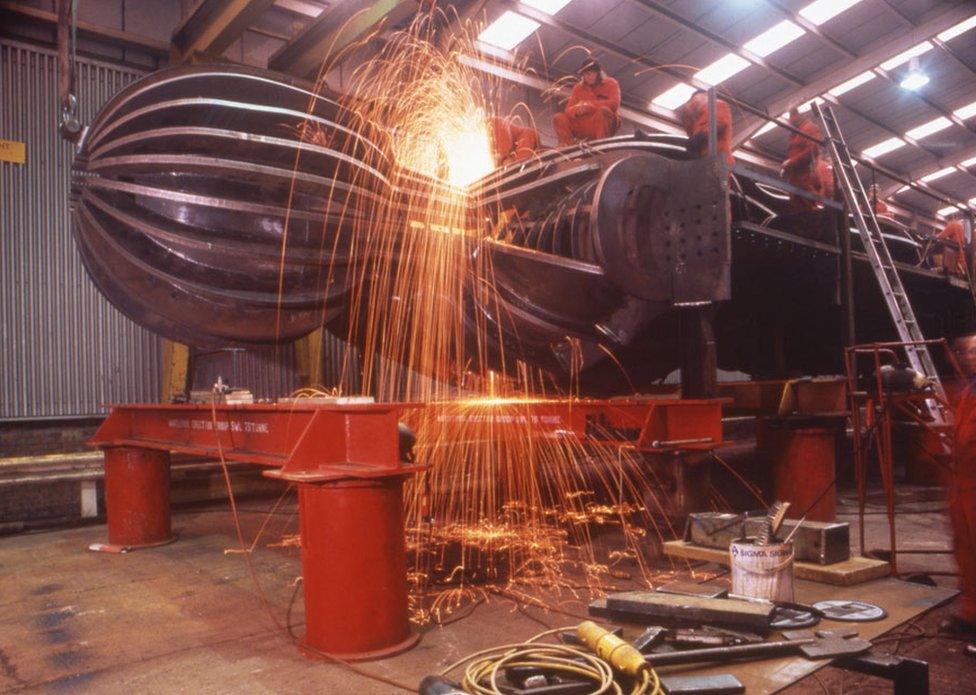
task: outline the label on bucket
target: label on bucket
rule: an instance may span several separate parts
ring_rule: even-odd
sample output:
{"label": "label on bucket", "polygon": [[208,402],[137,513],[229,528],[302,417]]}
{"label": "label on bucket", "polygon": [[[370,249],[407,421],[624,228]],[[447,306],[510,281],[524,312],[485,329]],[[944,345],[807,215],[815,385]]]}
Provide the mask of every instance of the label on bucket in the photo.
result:
{"label": "label on bucket", "polygon": [[730,548],[731,553],[733,557],[756,558],[785,559],[793,554],[792,546],[786,546],[782,545],[765,547],[763,546],[755,546],[745,547],[733,544]]}
{"label": "label on bucket", "polygon": [[732,542],[730,548],[732,593],[740,595],[768,600],[793,601],[793,564],[794,550],[791,543],[763,546],[748,542]]}

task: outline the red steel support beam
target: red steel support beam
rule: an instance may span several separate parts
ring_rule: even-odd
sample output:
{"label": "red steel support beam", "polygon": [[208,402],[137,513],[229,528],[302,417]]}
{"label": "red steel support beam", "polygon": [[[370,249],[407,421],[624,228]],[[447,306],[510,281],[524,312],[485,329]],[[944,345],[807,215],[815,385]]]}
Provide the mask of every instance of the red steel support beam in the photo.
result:
{"label": "red steel support beam", "polygon": [[409,625],[402,487],[405,478],[425,466],[402,462],[398,426],[403,404],[334,405],[135,405],[114,407],[91,441],[105,450],[108,530],[111,545],[141,547],[170,541],[169,494],[169,451],[221,457],[225,461],[244,461],[273,468],[264,474],[298,483],[306,630],[302,643],[305,653],[335,655],[352,661],[384,657],[410,647],[417,640]]}

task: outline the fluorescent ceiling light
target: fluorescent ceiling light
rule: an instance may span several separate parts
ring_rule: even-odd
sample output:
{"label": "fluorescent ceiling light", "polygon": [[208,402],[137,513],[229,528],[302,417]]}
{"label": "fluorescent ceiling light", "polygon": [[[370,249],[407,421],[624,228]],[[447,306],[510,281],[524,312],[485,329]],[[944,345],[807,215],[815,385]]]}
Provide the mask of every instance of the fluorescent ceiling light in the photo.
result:
{"label": "fluorescent ceiling light", "polygon": [[897,137],[893,137],[862,150],[862,154],[867,157],[876,158],[888,153],[905,145],[905,141]]}
{"label": "fluorescent ceiling light", "polygon": [[974,157],[961,162],[960,165],[961,167],[966,168],[976,165],[976,157]]}
{"label": "fluorescent ceiling light", "polygon": [[875,73],[869,70],[829,90],[829,93],[834,96],[840,96],[873,79],[876,77]]}
{"label": "fluorescent ceiling light", "polygon": [[714,86],[719,84],[729,78],[751,65],[749,61],[733,53],[729,53],[693,75],[698,80]]}
{"label": "fluorescent ceiling light", "polygon": [[691,96],[695,92],[695,88],[685,83],[679,83],[652,100],[652,104],[673,110],[686,102]]}
{"label": "fluorescent ceiling light", "polygon": [[963,121],[976,115],[976,102],[974,102],[955,110],[952,114]]}
{"label": "fluorescent ceiling light", "polygon": [[805,113],[811,111],[812,107],[814,103],[821,105],[825,103],[821,97],[815,97],[815,98],[800,105],[797,110],[801,113]]}
{"label": "fluorescent ceiling light", "polygon": [[916,91],[930,82],[930,78],[924,72],[918,71],[911,72],[901,81],[900,86],[909,91]]}
{"label": "fluorescent ceiling light", "polygon": [[952,205],[954,206],[948,206],[937,211],[937,215],[944,217],[959,211],[959,207]]}
{"label": "fluorescent ceiling light", "polygon": [[952,125],[952,121],[944,117],[940,117],[935,119],[910,130],[904,134],[908,137],[917,140],[921,139],[945,129]]}
{"label": "fluorescent ceiling light", "polygon": [[521,3],[528,6],[550,15],[554,15],[569,3],[572,0],[521,0]]}
{"label": "fluorescent ceiling light", "polygon": [[910,190],[910,186],[906,185],[902,185],[896,192],[897,193],[902,193],[907,191]]}
{"label": "fluorescent ceiling light", "polygon": [[948,29],[937,35],[937,38],[943,42],[948,41],[973,28],[976,27],[976,15],[973,15],[968,19]]}
{"label": "fluorescent ceiling light", "polygon": [[957,171],[956,167],[948,167],[919,178],[921,182],[928,183],[945,177]]}
{"label": "fluorescent ceiling light", "polygon": [[537,22],[511,11],[507,11],[497,19],[479,34],[478,39],[487,44],[506,50],[512,50],[536,30],[540,26]]}
{"label": "fluorescent ceiling light", "polygon": [[887,72],[909,61],[914,57],[920,56],[933,48],[933,44],[928,41],[925,41],[880,64],[881,68]]}
{"label": "fluorescent ceiling light", "polygon": [[805,31],[799,26],[790,20],[783,20],[778,24],[746,43],[743,48],[761,57],[766,57],[803,35]]}
{"label": "fluorescent ceiling light", "polygon": [[799,14],[805,19],[818,26],[822,24],[858,3],[861,0],[817,0],[800,10]]}

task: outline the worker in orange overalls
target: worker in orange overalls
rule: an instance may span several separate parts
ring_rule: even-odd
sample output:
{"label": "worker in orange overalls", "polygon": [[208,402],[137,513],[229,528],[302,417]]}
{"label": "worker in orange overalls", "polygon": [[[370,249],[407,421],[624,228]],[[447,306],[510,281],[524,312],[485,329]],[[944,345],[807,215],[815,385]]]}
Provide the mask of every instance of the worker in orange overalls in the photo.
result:
{"label": "worker in orange overalls", "polygon": [[[709,130],[708,97],[706,90],[697,90],[688,101],[677,109],[676,114],[689,139],[687,146],[688,153],[702,158],[708,154],[708,134]],[[717,152],[724,155],[729,166],[734,165],[734,159],[731,153],[732,127],[731,109],[726,101],[716,98],[716,120]]]}
{"label": "worker in orange overalls", "polygon": [[885,202],[878,197],[879,191],[877,184],[873,184],[870,188],[869,192],[869,196],[876,215],[884,215],[890,217],[889,208]]}
{"label": "worker in orange overalls", "polygon": [[834,171],[829,157],[822,156],[817,159],[816,170],[817,178],[819,186],[819,193],[822,197],[833,200],[835,192]]}
{"label": "worker in orange overalls", "polygon": [[622,124],[619,112],[621,97],[619,83],[612,77],[605,75],[599,63],[594,60],[586,60],[579,72],[580,79],[573,88],[564,111],[555,115],[552,122],[560,145],[570,145],[579,140],[598,139],[613,136]]}
{"label": "worker in orange overalls", "polygon": [[945,246],[943,253],[943,267],[951,273],[963,276],[967,275],[966,251],[967,247],[965,229],[958,214],[953,216],[943,229],[936,234],[936,239],[942,241],[953,241],[956,247]]}
{"label": "worker in orange overalls", "polygon": [[963,391],[955,412],[955,429],[953,443],[954,462],[949,501],[949,512],[953,533],[954,551],[959,571],[960,593],[954,617],[940,624],[940,630],[959,634],[970,633],[976,636],[976,334],[956,339],[953,345],[957,358],[969,381],[968,387]]}
{"label": "worker in orange overalls", "polygon": [[528,158],[536,152],[539,146],[539,134],[534,128],[519,125],[509,118],[491,117],[490,122],[493,153],[497,167]]}
{"label": "worker in orange overalls", "polygon": [[[781,166],[780,175],[785,177],[790,185],[817,195],[821,195],[821,182],[817,170],[817,163],[820,158],[820,147],[819,142],[823,137],[821,130],[807,117],[794,108],[789,113],[789,122],[792,126],[810,137],[805,137],[797,133],[790,133],[787,151],[787,158]],[[797,212],[817,209],[817,203],[813,200],[790,193],[790,211]]]}

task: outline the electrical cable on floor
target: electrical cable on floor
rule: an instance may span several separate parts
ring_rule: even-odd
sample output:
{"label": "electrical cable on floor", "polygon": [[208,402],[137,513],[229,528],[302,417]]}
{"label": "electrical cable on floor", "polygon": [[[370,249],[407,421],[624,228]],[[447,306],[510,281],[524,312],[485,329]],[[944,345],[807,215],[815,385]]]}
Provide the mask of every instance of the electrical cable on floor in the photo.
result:
{"label": "electrical cable on floor", "polygon": [[[217,425],[217,393],[214,392],[211,402],[211,418],[220,462],[223,473],[230,506],[240,547],[252,582],[264,608],[276,629],[287,635],[304,650],[338,665],[360,676],[412,693],[416,692],[417,688],[363,669],[339,657],[317,649],[307,644],[301,643],[293,633],[289,624],[282,625],[274,613],[272,606],[259,581],[252,561],[251,554],[245,541],[227,464]],[[288,607],[286,622],[290,617],[291,610],[297,595],[297,589],[302,585],[296,582],[296,588]]]}
{"label": "electrical cable on floor", "polygon": [[[539,668],[570,677],[582,677],[593,681],[593,689],[587,695],[624,695],[625,691],[615,679],[613,668],[599,656],[583,648],[560,644],[542,644],[537,641],[564,631],[576,631],[576,625],[546,630],[533,636],[523,642],[499,646],[477,651],[455,662],[441,671],[439,675],[444,676],[466,664],[462,686],[465,690],[473,695],[503,695],[498,683],[500,673],[505,669],[518,666]],[[643,670],[642,674],[629,692],[629,695],[660,695],[661,689],[657,673],[649,667]]]}

